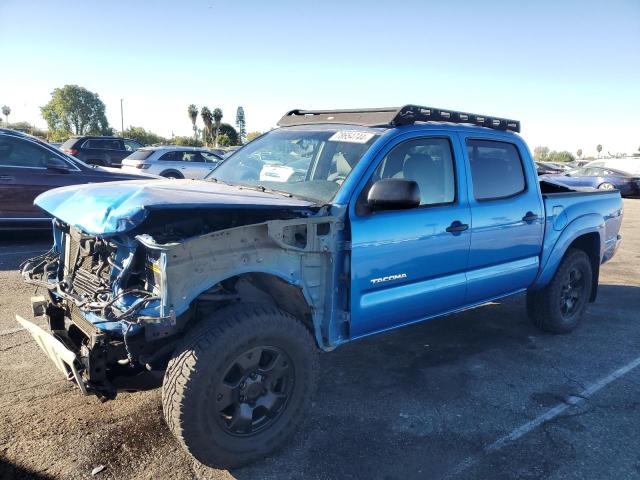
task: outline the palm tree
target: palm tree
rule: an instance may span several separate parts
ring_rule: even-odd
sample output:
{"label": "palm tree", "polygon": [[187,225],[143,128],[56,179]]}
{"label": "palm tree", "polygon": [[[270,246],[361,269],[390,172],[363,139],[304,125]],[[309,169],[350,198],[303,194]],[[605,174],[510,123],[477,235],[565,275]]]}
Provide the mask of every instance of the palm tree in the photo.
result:
{"label": "palm tree", "polygon": [[583,153],[582,149],[578,149],[576,153],[579,159],[580,158],[581,158]]}
{"label": "palm tree", "polygon": [[198,140],[197,139],[197,128],[196,124],[198,113],[198,109],[194,104],[190,104],[188,107],[188,115],[191,120],[194,133],[194,139]]}
{"label": "palm tree", "polygon": [[200,114],[202,119],[205,126],[205,142],[208,146],[207,137],[212,140],[212,133],[213,117],[212,113],[208,107],[204,106],[201,110]]}
{"label": "palm tree", "polygon": [[2,113],[5,117],[6,123],[7,128],[9,124],[8,120],[8,117],[11,112],[11,110],[9,106],[5,105],[2,108]]}
{"label": "palm tree", "polygon": [[597,148],[598,158],[600,157],[600,154],[603,148],[601,144],[598,144],[596,150]]}
{"label": "palm tree", "polygon": [[215,108],[213,111],[213,116],[215,128],[215,146],[218,147],[218,133],[223,115],[223,111],[219,108]]}

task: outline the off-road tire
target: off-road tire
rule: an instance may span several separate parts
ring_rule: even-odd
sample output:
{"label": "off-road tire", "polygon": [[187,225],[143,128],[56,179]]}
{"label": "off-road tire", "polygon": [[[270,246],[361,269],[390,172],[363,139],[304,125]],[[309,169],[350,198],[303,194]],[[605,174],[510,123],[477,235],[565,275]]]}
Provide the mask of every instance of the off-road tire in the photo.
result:
{"label": "off-road tire", "polygon": [[[533,324],[544,331],[552,333],[568,333],[575,329],[583,315],[590,297],[593,285],[591,263],[589,257],[583,250],[575,249],[569,249],[563,258],[551,282],[543,289],[527,292],[527,313]],[[575,303],[575,308],[571,313],[563,312],[563,300],[571,272],[579,272],[584,280],[584,284]]]}
{"label": "off-road tire", "polygon": [[[312,333],[301,321],[284,311],[272,306],[250,304],[227,307],[198,322],[177,347],[165,373],[162,392],[164,418],[170,429],[182,446],[201,463],[216,468],[233,468],[260,459],[285,445],[303,421],[309,408],[318,378],[318,353]],[[216,408],[214,394],[229,367],[237,356],[255,347],[265,345],[275,346],[285,352],[293,365],[291,395],[276,417],[264,429],[245,437],[234,436],[221,426],[220,414]]]}

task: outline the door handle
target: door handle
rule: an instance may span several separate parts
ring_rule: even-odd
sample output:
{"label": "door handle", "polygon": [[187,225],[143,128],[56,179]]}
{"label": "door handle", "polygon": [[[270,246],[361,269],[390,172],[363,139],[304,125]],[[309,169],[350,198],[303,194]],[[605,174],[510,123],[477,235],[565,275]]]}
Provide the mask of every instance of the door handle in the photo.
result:
{"label": "door handle", "polygon": [[526,215],[521,219],[524,221],[528,223],[530,223],[538,219],[538,215],[533,213],[533,212],[530,211],[526,213]]}
{"label": "door handle", "polygon": [[4,175],[0,175],[0,181],[10,181],[14,180],[14,177],[12,176]]}
{"label": "door handle", "polygon": [[469,228],[468,224],[464,224],[459,221],[454,221],[450,226],[446,228],[446,232],[454,234],[460,233],[468,229]]}

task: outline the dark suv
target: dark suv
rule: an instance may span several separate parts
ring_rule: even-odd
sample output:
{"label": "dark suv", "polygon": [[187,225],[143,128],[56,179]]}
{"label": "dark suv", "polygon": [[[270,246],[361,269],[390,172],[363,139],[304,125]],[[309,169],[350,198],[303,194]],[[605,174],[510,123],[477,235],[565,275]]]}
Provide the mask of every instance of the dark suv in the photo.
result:
{"label": "dark suv", "polygon": [[144,146],[136,141],[126,138],[106,136],[81,136],[79,137],[73,137],[66,141],[61,147],[63,151],[78,158],[88,164],[111,167],[120,167],[122,160],[136,150]]}

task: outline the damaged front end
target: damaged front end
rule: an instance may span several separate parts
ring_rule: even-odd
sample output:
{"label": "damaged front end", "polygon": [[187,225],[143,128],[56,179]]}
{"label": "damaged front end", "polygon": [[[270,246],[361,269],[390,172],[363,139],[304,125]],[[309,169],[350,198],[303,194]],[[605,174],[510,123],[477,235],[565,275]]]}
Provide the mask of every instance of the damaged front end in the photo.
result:
{"label": "damaged front end", "polygon": [[[80,374],[81,389],[107,399],[114,398],[117,391],[154,388],[160,385],[167,357],[173,342],[163,334],[175,327],[177,320],[173,311],[164,312],[160,302],[163,286],[157,259],[133,238],[124,235],[102,238],[85,234],[80,230],[56,220],[54,224],[54,246],[45,254],[28,260],[21,266],[24,279],[27,283],[47,289],[49,299],[33,299],[34,315],[46,315],[53,336],[75,355],[78,362],[75,366]],[[191,312],[185,311],[182,317],[188,317]]]}
{"label": "damaged front end", "polygon": [[[87,393],[93,393],[104,399],[113,399],[119,391],[135,391],[159,387],[168,362],[183,332],[203,314],[208,315],[234,302],[270,301],[299,318],[313,331],[321,348],[329,350],[348,339],[348,290],[335,265],[346,265],[343,221],[322,209],[262,210],[202,211],[198,217],[205,220],[195,229],[189,216],[157,211],[141,228],[122,233],[93,235],[54,219],[54,246],[45,254],[28,260],[22,266],[22,275],[27,283],[46,289],[49,298],[34,300],[34,315],[46,317],[55,341],[48,342],[39,332],[30,332],[56,364]],[[30,323],[29,331],[39,328]]]}

